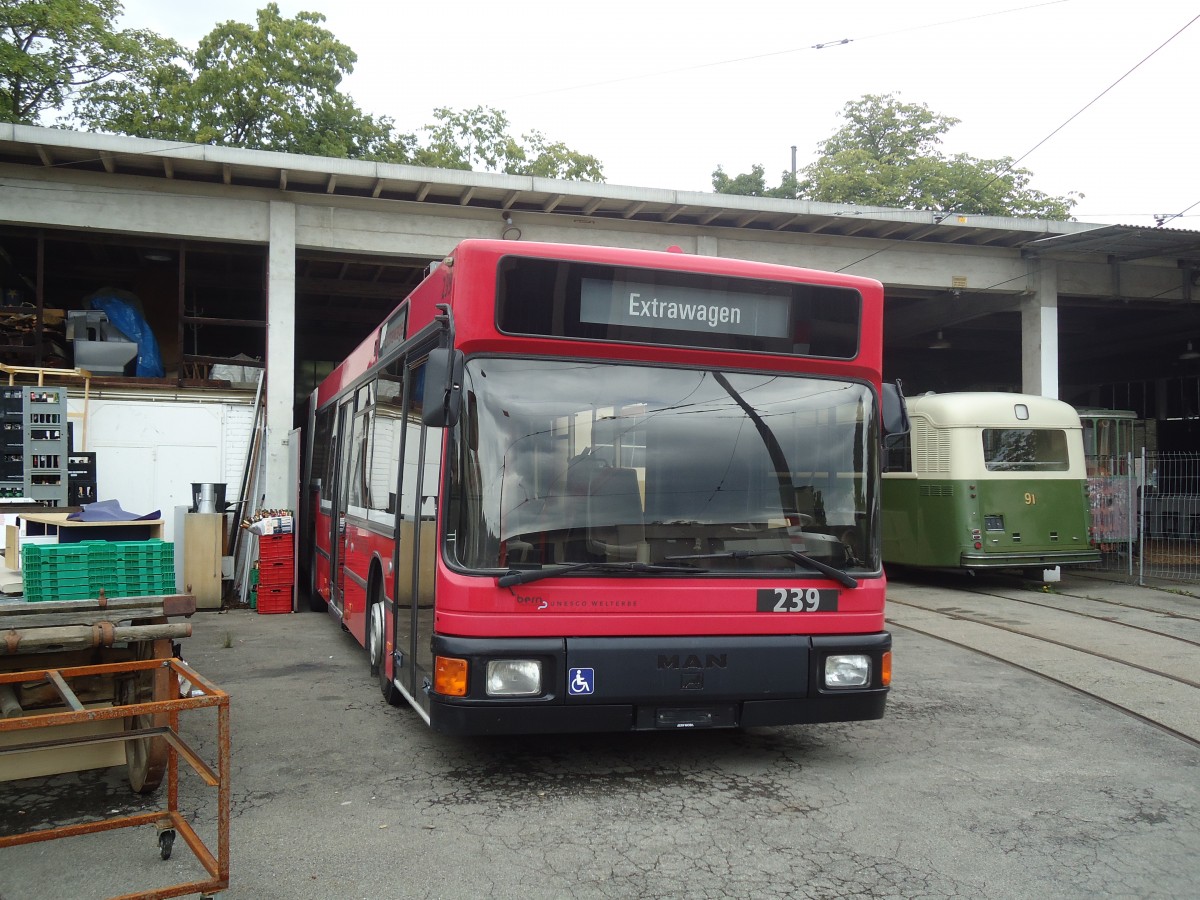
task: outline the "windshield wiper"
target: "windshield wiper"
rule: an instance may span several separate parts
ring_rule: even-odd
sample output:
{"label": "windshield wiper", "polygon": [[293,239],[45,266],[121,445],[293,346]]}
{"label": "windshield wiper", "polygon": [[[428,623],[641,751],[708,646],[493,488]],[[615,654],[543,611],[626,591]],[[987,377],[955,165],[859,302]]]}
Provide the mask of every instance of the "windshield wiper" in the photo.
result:
{"label": "windshield wiper", "polygon": [[808,566],[850,588],[855,588],[858,584],[857,580],[845,572],[800,552],[795,550],[733,550],[692,555],[670,556],[664,559],[671,561],[714,559],[733,559],[738,560],[751,558],[776,556],[787,558],[804,565]]}
{"label": "windshield wiper", "polygon": [[584,570],[642,574],[678,573],[697,574],[707,570],[693,566],[667,566],[630,561],[628,562],[583,562],[538,569],[518,570],[511,570],[498,578],[498,586],[503,587],[527,583],[572,572]]}

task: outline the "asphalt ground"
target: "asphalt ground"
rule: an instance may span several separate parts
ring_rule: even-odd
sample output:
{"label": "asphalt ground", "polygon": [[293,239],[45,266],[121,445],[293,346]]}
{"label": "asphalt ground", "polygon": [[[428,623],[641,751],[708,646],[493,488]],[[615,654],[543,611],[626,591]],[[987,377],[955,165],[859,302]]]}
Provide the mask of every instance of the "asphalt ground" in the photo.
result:
{"label": "asphalt ground", "polygon": [[[233,729],[231,898],[677,898],[804,897],[1174,898],[1194,896],[1200,880],[1200,750],[1193,744],[1073,686],[933,634],[928,618],[941,607],[969,612],[982,602],[995,602],[995,619],[1025,625],[1003,598],[981,601],[975,582],[895,581],[893,619],[895,679],[886,717],[876,722],[710,732],[459,739],[432,734],[412,711],[385,705],[361,649],[326,616],[311,613],[265,616],[246,611],[197,613],[183,652],[189,664],[232,696]],[[204,873],[180,839],[170,860],[160,860],[154,828],[145,827],[0,850],[0,899],[23,900],[106,897],[198,879]],[[130,795],[120,768],[0,784],[0,832],[6,833],[151,808]],[[215,846],[215,791],[188,774],[180,782],[181,806],[209,846]],[[1200,611],[1200,601],[1180,593],[1099,582],[1087,590],[1156,608],[1164,600]],[[215,759],[215,716],[185,713],[182,734],[210,760]],[[972,623],[940,615],[959,629]]]}

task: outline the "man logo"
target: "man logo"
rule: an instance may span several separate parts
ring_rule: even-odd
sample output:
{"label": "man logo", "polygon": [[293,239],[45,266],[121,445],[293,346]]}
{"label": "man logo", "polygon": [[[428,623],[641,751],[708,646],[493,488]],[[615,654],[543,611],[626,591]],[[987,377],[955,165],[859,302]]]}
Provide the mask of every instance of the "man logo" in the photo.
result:
{"label": "man logo", "polygon": [[659,654],[657,668],[661,670],[688,669],[727,669],[727,654],[707,654],[703,660],[698,654],[690,654],[681,660],[680,655],[671,655]]}

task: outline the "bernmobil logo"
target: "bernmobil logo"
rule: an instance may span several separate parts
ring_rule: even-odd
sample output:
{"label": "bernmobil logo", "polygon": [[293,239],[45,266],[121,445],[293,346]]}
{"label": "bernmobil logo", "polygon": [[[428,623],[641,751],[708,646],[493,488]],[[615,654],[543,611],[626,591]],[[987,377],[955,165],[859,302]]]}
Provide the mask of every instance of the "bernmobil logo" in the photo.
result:
{"label": "bernmobil logo", "polygon": [[661,670],[688,669],[727,669],[727,654],[706,654],[703,658],[698,654],[690,654],[686,656],[659,654],[657,668]]}

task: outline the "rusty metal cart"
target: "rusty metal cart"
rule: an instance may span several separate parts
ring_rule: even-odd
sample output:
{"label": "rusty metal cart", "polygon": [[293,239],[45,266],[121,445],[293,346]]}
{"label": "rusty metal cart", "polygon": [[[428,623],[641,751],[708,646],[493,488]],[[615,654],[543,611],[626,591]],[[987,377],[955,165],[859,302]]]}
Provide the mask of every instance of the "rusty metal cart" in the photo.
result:
{"label": "rusty metal cart", "polygon": [[[121,744],[129,785],[138,794],[150,794],[167,778],[167,808],[159,811],[0,838],[0,848],[149,823],[157,825],[160,855],[169,858],[176,834],[182,835],[212,879],[129,896],[170,897],[199,892],[210,893],[228,886],[229,734],[228,697],[176,658],[177,640],[191,635],[191,623],[170,619],[192,616],[197,605],[191,594],[107,598],[102,595],[96,599],[36,602],[0,600],[0,754],[6,779],[49,775],[120,764]],[[180,755],[209,784],[218,788],[218,851],[214,857],[178,813],[177,768]],[[218,711],[218,760],[216,773],[179,738],[178,716],[184,710],[216,706]],[[39,730],[38,740],[15,744],[21,732]],[[180,696],[180,677],[190,683],[189,696]]]}
{"label": "rusty metal cart", "polygon": [[[229,885],[230,759],[229,697],[176,657],[168,657],[60,668],[46,668],[0,673],[0,687],[22,696],[26,690],[36,693],[47,685],[57,696],[67,711],[36,711],[17,717],[0,719],[0,734],[10,731],[31,731],[87,722],[125,720],[123,732],[47,739],[0,748],[0,755],[73,745],[119,741],[145,748],[160,742],[166,746],[167,807],[147,812],[0,837],[0,850],[8,847],[149,824],[157,826],[160,857],[169,859],[176,834],[182,836],[210,878],[123,895],[121,900],[146,900],[198,893],[207,898]],[[205,782],[218,790],[217,851],[213,854],[178,809],[178,757],[182,757]],[[179,731],[180,712],[215,707],[217,711],[217,767],[215,772],[181,737]],[[136,686],[119,695],[117,705],[87,708],[71,685],[93,685],[97,679]],[[164,698],[143,697],[144,686],[165,681],[176,686],[181,678],[191,686],[187,695]]]}

